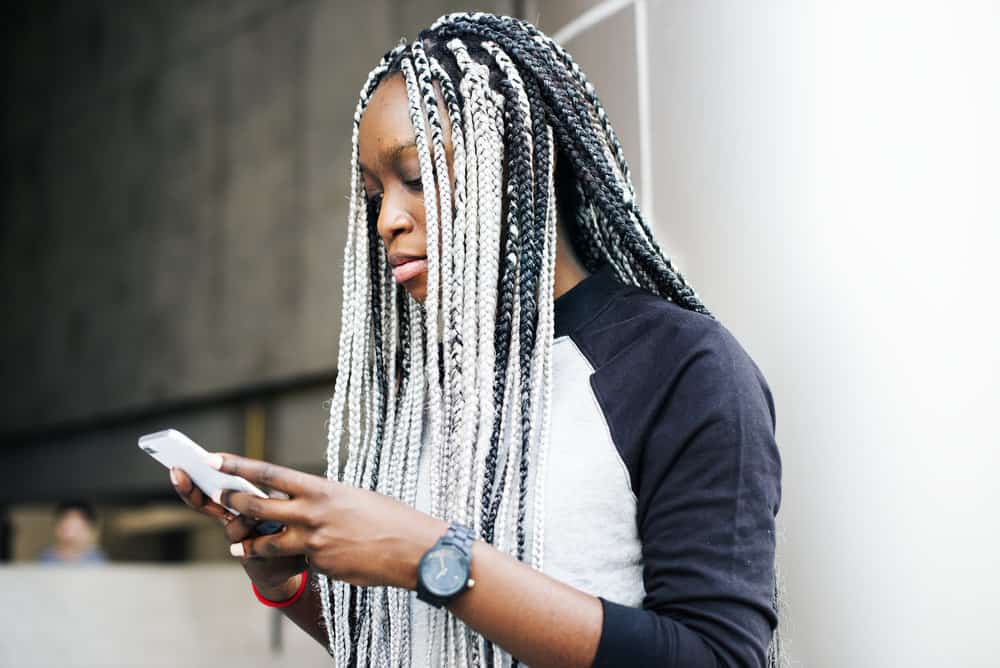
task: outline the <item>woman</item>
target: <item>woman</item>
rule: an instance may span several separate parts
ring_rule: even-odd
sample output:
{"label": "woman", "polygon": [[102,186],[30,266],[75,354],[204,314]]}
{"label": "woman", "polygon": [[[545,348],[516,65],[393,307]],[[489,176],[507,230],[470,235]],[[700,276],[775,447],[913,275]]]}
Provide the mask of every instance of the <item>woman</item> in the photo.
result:
{"label": "woman", "polygon": [[[262,602],[277,606],[330,650],[338,665],[485,665],[519,663],[535,666],[759,666],[775,660],[774,520],[780,497],[780,471],[770,394],[761,373],[663,256],[639,211],[622,150],[593,89],[568,54],[528,23],[484,14],[445,15],[413,42],[390,51],[367,79],[356,112],[339,371],[330,417],[327,479],[231,455],[213,455],[213,465],[290,496],[262,501],[236,492],[208,501],[180,470],[170,474],[186,503],[220,519]],[[256,521],[277,520],[286,526],[278,535],[255,536]]]}

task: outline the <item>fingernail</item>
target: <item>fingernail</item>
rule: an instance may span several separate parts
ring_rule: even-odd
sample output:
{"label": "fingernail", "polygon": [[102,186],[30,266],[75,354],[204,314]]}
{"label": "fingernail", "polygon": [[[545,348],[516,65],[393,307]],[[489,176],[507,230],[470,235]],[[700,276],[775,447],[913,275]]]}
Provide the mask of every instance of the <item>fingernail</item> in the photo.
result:
{"label": "fingernail", "polygon": [[235,543],[230,545],[230,552],[233,557],[237,557],[241,558],[245,555],[244,548],[242,543]]}
{"label": "fingernail", "polygon": [[221,500],[222,490],[216,490],[211,493],[210,497],[216,504],[222,505]]}
{"label": "fingernail", "polygon": [[221,455],[216,453],[212,453],[206,456],[206,463],[212,468],[217,470],[221,470],[223,459]]}
{"label": "fingernail", "polygon": [[176,472],[175,468],[171,468],[169,471],[170,480],[174,486],[178,485],[179,481]]}

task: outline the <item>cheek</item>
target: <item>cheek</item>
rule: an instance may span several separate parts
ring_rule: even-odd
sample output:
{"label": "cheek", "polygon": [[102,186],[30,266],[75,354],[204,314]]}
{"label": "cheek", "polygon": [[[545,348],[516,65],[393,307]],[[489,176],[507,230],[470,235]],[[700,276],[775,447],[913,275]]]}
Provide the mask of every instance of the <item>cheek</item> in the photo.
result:
{"label": "cheek", "polygon": [[414,221],[415,231],[419,234],[426,240],[427,231],[426,210],[422,193],[415,193],[411,195],[410,211]]}
{"label": "cheek", "polygon": [[76,539],[86,535],[86,525],[82,522],[77,521],[72,519],[68,519],[57,525],[56,533],[61,539],[66,540]]}

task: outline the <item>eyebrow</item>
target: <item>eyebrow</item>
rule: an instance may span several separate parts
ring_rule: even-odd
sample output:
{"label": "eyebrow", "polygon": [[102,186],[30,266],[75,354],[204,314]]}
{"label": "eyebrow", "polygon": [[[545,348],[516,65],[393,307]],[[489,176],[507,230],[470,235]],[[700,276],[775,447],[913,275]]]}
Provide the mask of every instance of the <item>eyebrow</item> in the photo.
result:
{"label": "eyebrow", "polygon": [[[412,140],[408,142],[394,146],[386,151],[384,155],[385,156],[384,163],[391,164],[397,162],[401,153],[406,150],[412,148],[416,148],[416,140]],[[372,169],[359,161],[359,166],[362,172],[374,173]]]}

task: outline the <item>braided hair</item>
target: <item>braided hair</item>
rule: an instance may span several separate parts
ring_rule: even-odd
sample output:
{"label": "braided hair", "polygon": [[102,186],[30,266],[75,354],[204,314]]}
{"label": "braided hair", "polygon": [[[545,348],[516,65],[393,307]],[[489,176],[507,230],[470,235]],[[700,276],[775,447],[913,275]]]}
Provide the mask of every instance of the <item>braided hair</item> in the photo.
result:
{"label": "braided hair", "polygon": [[[609,265],[621,282],[645,288],[689,310],[711,315],[658,246],[638,206],[623,151],[593,87],[566,51],[528,22],[482,13],[444,15],[410,44],[402,43],[384,55],[363,86],[353,121],[349,221],[343,279],[344,293],[337,380],[329,418],[327,476],[416,504],[418,459],[424,446],[430,459],[431,514],[466,524],[492,545],[541,570],[544,557],[543,488],[552,391],[553,294],[557,225],[564,225],[577,255],[589,272]],[[377,226],[377,203],[367,201],[360,176],[358,144],[360,119],[379,83],[390,75],[403,76],[420,166],[426,218],[428,278],[425,302],[421,305],[393,281]],[[319,577],[324,619],[336,665],[430,665],[433,646],[450,666],[510,665],[515,660],[448,612],[427,606],[429,638],[426,657],[410,657],[410,592],[392,587],[360,587]],[[450,178],[443,138],[444,114],[451,129],[454,181]]]}

